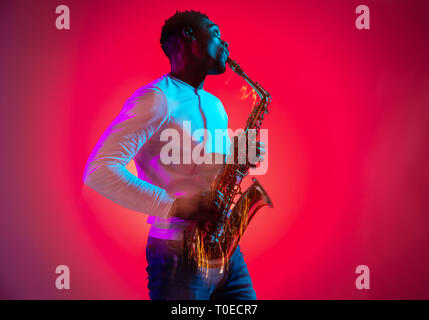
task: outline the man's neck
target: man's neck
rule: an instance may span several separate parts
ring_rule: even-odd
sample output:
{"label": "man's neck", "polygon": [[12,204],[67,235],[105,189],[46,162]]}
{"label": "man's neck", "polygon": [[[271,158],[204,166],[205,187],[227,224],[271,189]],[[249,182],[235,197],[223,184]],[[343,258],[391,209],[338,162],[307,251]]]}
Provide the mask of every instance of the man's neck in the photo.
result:
{"label": "man's neck", "polygon": [[183,70],[179,71],[177,71],[171,70],[170,74],[175,77],[187,83],[193,87],[197,89],[202,89],[203,87],[206,75],[197,72],[197,73],[190,71]]}
{"label": "man's neck", "polygon": [[193,87],[197,89],[202,89],[204,84],[205,79],[208,73],[207,66],[202,62],[198,62],[192,59],[185,55],[178,55],[172,62],[171,66],[171,70],[170,74],[175,77],[187,83]]}

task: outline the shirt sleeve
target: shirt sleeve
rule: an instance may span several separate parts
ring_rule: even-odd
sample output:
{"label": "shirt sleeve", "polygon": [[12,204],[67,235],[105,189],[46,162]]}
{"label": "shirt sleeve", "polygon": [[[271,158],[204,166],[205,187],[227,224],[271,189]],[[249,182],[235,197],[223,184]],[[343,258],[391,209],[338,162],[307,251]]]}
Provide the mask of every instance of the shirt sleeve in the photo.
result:
{"label": "shirt sleeve", "polygon": [[145,143],[168,119],[167,103],[163,92],[155,88],[138,90],[129,98],[121,111],[100,138],[88,159],[82,181],[88,186],[110,200],[129,209],[165,219],[175,199],[163,189],[138,178],[126,169],[126,165],[130,162]]}

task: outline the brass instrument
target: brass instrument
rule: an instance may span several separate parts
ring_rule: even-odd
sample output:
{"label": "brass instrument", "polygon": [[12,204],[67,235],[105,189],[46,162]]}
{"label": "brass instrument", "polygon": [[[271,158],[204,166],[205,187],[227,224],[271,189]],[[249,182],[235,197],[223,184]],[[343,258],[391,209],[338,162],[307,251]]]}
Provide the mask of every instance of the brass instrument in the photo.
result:
{"label": "brass instrument", "polygon": [[[240,185],[243,179],[247,176],[250,165],[237,163],[237,161],[228,161],[223,166],[220,172],[216,177],[211,187],[210,193],[212,208],[216,213],[217,221],[213,226],[202,223],[197,223],[191,232],[187,242],[191,257],[197,262],[200,270],[206,270],[208,275],[208,268],[221,268],[221,273],[227,269],[229,260],[252,218],[259,209],[265,206],[273,207],[271,200],[261,184],[253,177],[253,183],[247,190],[241,193]],[[267,107],[271,101],[271,95],[257,83],[251,80],[234,60],[227,58],[227,63],[231,69],[246,81],[258,95],[261,101],[255,103],[247,120],[244,132],[246,133],[253,128],[258,136],[265,113],[268,113]],[[242,194],[235,203],[234,200],[238,194]],[[215,202],[219,205],[214,206]]]}

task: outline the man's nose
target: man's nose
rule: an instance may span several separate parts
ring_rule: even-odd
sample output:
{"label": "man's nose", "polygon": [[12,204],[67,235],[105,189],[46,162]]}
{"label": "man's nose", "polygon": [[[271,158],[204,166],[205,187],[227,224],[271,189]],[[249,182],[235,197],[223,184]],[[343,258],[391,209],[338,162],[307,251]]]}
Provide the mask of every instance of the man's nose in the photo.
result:
{"label": "man's nose", "polygon": [[222,42],[226,49],[228,49],[229,45],[225,40],[222,40]]}

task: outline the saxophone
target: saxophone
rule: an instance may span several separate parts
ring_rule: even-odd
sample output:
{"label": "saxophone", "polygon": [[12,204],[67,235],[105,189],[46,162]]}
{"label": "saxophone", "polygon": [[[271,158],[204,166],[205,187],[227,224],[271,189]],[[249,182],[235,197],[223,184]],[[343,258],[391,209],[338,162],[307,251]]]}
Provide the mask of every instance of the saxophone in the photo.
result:
{"label": "saxophone", "polygon": [[[240,184],[247,175],[250,165],[237,163],[237,161],[227,161],[222,168],[212,184],[210,191],[210,197],[211,211],[216,213],[217,220],[215,224],[197,223],[185,240],[190,253],[189,257],[196,261],[200,270],[205,270],[208,277],[208,268],[220,268],[220,274],[228,269],[229,260],[232,255],[252,218],[259,209],[265,206],[274,207],[267,193],[255,177],[251,186],[246,191],[241,192]],[[254,104],[245,126],[244,133],[252,129],[256,131],[257,137],[265,114],[269,112],[267,108],[271,101],[271,95],[257,83],[251,80],[244,72],[238,63],[228,57],[227,62],[230,68],[247,82],[259,96],[259,102]],[[239,193],[241,195],[235,203],[234,200]]]}

